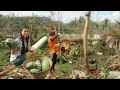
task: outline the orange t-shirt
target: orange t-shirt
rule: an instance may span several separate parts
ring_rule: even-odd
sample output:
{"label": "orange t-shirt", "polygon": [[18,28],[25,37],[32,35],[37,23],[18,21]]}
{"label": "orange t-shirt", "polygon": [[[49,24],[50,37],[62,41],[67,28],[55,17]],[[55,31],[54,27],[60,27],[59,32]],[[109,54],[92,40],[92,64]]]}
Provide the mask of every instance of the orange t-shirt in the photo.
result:
{"label": "orange t-shirt", "polygon": [[56,40],[55,40],[51,42],[50,37],[48,38],[48,42],[50,49],[50,54],[56,53],[56,48],[55,43],[56,45]]}

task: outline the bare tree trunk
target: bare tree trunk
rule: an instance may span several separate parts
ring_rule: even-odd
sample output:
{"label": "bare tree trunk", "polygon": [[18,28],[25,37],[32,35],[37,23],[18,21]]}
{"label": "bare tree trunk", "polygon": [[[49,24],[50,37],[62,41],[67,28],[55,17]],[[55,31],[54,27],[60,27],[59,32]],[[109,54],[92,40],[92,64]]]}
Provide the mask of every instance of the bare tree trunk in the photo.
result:
{"label": "bare tree trunk", "polygon": [[86,14],[86,20],[84,30],[84,36],[83,41],[84,55],[84,64],[86,68],[86,74],[89,74],[89,67],[88,63],[87,50],[87,40],[88,36],[87,38],[88,34],[88,30],[90,19],[90,17],[91,11],[87,11]]}
{"label": "bare tree trunk", "polygon": [[80,44],[80,63],[83,63],[82,60],[83,62],[82,57],[82,44]]}

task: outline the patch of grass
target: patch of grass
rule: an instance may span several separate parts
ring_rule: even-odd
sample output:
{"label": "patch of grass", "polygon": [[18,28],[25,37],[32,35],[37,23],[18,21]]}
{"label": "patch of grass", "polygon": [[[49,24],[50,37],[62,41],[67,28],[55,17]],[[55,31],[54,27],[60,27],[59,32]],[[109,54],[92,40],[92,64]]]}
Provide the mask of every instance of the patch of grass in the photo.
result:
{"label": "patch of grass", "polygon": [[10,51],[6,49],[0,49],[1,53],[0,51],[0,66],[7,65],[11,62],[9,62],[10,55]]}
{"label": "patch of grass", "polygon": [[55,75],[57,78],[64,79],[65,77],[65,75],[70,74],[72,70],[72,64],[71,64],[67,62],[63,64],[59,64],[57,63],[55,67],[56,69]]}
{"label": "patch of grass", "polygon": [[55,76],[59,79],[70,79],[65,77],[68,76],[69,78],[69,76],[72,72],[73,69],[83,69],[84,68],[83,63],[82,65],[79,58],[77,58],[74,63],[70,64],[69,62],[66,62],[62,64],[61,62],[61,64],[57,63],[55,67],[56,71],[55,72]]}
{"label": "patch of grass", "polygon": [[41,55],[46,56],[44,55],[48,56],[49,53],[50,52],[44,49],[38,49],[36,52],[37,55]]}

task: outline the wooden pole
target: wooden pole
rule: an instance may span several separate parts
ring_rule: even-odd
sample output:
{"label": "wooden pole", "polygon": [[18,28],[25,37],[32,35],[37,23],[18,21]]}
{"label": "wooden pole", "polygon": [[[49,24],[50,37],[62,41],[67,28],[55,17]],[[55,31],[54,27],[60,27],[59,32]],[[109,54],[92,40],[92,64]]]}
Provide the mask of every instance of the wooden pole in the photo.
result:
{"label": "wooden pole", "polygon": [[59,14],[59,10],[58,12],[58,25],[59,33],[61,33],[60,30],[60,21]]}
{"label": "wooden pole", "polygon": [[88,30],[90,19],[90,17],[91,11],[87,11],[86,14],[86,20],[84,30],[84,36],[83,41],[84,55],[84,65],[86,69],[86,74],[89,74],[89,67],[88,63],[87,50],[87,42],[88,36],[87,38],[88,34]]}

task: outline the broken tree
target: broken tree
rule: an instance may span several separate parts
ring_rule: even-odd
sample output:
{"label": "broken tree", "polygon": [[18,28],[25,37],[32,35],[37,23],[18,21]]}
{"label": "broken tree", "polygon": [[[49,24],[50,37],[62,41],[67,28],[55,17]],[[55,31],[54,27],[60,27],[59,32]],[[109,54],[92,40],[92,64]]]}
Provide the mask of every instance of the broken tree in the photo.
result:
{"label": "broken tree", "polygon": [[88,60],[87,53],[87,40],[88,36],[87,38],[88,34],[88,30],[90,19],[90,17],[91,11],[88,11],[84,14],[86,14],[85,17],[86,15],[86,20],[84,30],[84,36],[83,41],[84,55],[84,63],[86,64],[84,64],[86,68],[86,74],[90,73],[89,72]]}

